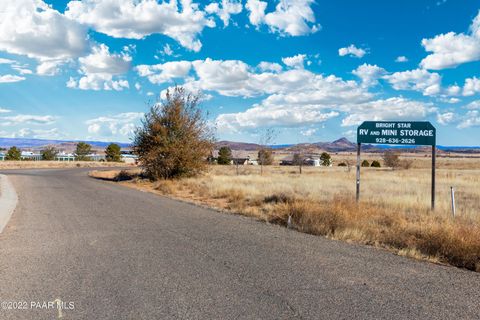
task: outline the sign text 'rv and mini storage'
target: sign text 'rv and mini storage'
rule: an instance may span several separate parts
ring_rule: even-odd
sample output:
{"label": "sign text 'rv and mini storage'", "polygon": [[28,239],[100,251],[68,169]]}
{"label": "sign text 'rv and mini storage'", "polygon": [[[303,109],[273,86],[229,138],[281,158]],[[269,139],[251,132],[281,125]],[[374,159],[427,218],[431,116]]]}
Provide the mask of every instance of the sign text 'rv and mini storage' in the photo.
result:
{"label": "sign text 'rv and mini storage'", "polygon": [[357,128],[357,142],[360,143],[406,145],[430,145],[434,146],[436,143],[436,131],[430,122],[415,122],[385,121],[365,121]]}

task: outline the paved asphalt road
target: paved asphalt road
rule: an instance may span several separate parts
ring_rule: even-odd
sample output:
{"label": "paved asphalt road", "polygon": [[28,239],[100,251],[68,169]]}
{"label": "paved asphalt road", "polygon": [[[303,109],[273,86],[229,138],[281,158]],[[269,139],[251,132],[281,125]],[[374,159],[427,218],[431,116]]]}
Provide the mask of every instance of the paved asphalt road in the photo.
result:
{"label": "paved asphalt road", "polygon": [[57,319],[58,310],[30,308],[30,303],[57,300],[74,303],[74,310],[63,310],[62,319],[333,319],[480,319],[480,274],[399,257],[381,250],[329,240],[300,233],[239,216],[224,214],[88,178],[84,169],[68,170],[30,170],[5,172],[14,184],[19,197],[19,204],[4,232],[0,236],[0,300],[5,301],[27,301],[29,310],[0,310],[0,319]]}

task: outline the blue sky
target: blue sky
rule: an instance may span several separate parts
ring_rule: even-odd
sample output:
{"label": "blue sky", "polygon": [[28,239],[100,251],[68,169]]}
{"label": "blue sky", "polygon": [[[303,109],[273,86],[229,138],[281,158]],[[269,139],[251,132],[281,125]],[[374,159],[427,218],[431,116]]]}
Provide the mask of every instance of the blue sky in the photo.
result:
{"label": "blue sky", "polygon": [[355,128],[364,120],[429,120],[437,127],[438,143],[445,145],[480,145],[480,25],[479,4],[475,1],[438,0],[434,1],[358,1],[292,0],[288,1],[232,0],[194,1],[114,0],[52,1],[20,0],[11,2],[0,10],[0,136],[129,142],[135,127],[150,104],[176,84],[203,95],[202,108],[208,112],[211,123],[216,126],[218,139],[257,142],[261,131],[267,128],[276,128],[276,143],[312,142],[332,140],[344,136],[354,141]]}

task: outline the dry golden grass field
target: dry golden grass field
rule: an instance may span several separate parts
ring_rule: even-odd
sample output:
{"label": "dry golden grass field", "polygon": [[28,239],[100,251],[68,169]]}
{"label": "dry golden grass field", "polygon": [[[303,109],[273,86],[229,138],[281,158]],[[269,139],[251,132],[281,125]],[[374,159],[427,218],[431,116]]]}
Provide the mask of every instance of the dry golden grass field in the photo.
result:
{"label": "dry golden grass field", "polygon": [[[250,216],[265,221],[285,225],[303,232],[326,236],[330,238],[372,245],[389,249],[399,254],[480,271],[480,158],[438,158],[436,193],[437,202],[436,211],[430,211],[430,158],[415,156],[412,168],[393,171],[387,168],[362,168],[361,202],[355,203],[355,167],[304,167],[302,175],[298,173],[298,167],[266,166],[261,176],[259,166],[240,166],[238,174],[234,166],[210,166],[208,172],[198,177],[178,180],[152,182],[136,177],[140,170],[129,172],[134,179],[122,182],[129,186],[212,207],[226,211]],[[450,189],[452,185],[456,191],[457,216],[453,218],[451,212]],[[90,175],[110,179],[118,175],[118,171],[92,172]],[[350,157],[353,164],[353,156],[347,154],[333,157],[337,164],[342,159]],[[380,155],[367,155],[367,159],[380,159]]]}

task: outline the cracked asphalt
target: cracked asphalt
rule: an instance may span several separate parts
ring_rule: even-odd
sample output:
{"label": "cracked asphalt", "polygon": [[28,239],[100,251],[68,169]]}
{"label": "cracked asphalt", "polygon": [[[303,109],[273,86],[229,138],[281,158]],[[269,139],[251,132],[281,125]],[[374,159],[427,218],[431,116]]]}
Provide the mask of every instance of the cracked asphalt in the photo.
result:
{"label": "cracked asphalt", "polygon": [[[19,203],[9,223],[0,237],[0,301],[5,302],[27,302],[26,310],[0,309],[0,319],[88,319],[480,319],[480,274],[451,267],[412,260],[370,247],[355,245],[304,234],[278,226],[262,223],[246,217],[221,213],[124,187],[88,178],[86,169],[5,171],[17,191]],[[56,308],[42,308],[31,306],[32,302],[52,301],[56,299],[69,303],[73,302],[74,308],[65,308],[60,315]]]}

